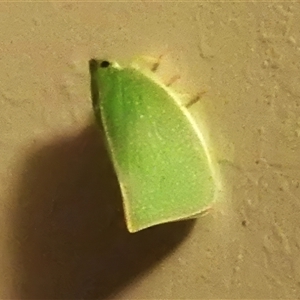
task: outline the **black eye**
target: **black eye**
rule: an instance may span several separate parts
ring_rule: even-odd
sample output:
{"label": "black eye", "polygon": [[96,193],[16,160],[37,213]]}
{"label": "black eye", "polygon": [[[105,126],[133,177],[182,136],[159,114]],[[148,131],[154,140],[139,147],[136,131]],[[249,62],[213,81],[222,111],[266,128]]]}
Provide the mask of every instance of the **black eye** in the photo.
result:
{"label": "black eye", "polygon": [[101,68],[106,68],[110,66],[110,62],[106,61],[102,61],[100,65]]}

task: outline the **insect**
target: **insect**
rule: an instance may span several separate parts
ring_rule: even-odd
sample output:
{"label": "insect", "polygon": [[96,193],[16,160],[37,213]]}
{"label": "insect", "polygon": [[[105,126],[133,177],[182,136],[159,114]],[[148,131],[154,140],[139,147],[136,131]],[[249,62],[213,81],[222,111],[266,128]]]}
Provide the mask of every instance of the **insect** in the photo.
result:
{"label": "insect", "polygon": [[209,151],[202,134],[189,113],[187,106],[182,105],[178,95],[165,85],[159,82],[151,71],[144,70],[132,65],[124,67],[115,62],[91,59],[90,64],[92,97],[94,114],[105,135],[108,151],[112,160],[121,190],[127,227],[130,232],[135,232],[159,224],[195,217],[208,208],[214,198],[216,188],[213,167]]}

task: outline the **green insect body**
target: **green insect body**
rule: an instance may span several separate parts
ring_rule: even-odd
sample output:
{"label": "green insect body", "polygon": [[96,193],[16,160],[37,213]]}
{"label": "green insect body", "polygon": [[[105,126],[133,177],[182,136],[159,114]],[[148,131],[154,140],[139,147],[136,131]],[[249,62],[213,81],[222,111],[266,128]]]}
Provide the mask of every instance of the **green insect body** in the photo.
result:
{"label": "green insect body", "polygon": [[180,103],[178,96],[148,73],[132,66],[128,67],[121,67],[116,63],[91,60],[91,81],[94,112],[99,125],[103,128],[105,134],[109,152],[118,178],[122,194],[127,226],[130,232],[135,232],[154,225],[195,217],[206,209],[213,200],[216,188],[214,170],[207,146],[201,133],[189,113],[187,108]]}

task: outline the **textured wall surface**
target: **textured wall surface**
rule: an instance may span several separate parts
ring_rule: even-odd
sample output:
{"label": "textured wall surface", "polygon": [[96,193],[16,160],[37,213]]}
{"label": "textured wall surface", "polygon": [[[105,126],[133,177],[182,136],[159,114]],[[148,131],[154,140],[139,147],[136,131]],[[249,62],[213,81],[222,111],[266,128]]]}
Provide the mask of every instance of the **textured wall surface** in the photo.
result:
{"label": "textured wall surface", "polygon": [[[295,298],[300,296],[300,187],[300,87],[299,83],[300,65],[300,3],[70,3],[0,3],[0,10],[0,216],[0,298],[19,299],[172,299],[233,298],[238,299]],[[190,94],[206,91],[201,100],[190,109],[197,121],[205,123],[214,156],[219,162],[224,187],[212,212],[194,222],[182,222],[155,227],[135,234],[129,234],[124,226],[119,188],[99,133],[92,122],[88,62],[93,57],[127,60],[142,53],[156,57],[165,53],[166,61],[164,78],[178,74],[182,77],[173,87]]]}

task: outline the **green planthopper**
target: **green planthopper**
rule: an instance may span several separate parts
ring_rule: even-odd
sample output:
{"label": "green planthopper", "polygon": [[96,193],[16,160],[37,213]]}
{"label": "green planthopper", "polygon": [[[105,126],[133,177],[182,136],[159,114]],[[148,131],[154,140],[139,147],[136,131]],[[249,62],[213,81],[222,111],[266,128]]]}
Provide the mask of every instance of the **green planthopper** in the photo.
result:
{"label": "green planthopper", "polygon": [[154,73],[149,70],[143,70],[133,65],[123,67],[115,62],[92,59],[90,63],[92,93],[94,114],[98,123],[104,132],[108,150],[114,166],[121,189],[127,226],[130,232],[135,232],[151,226],[195,217],[207,210],[214,199],[216,188],[216,179],[214,175],[214,167],[205,140],[200,130],[189,113],[189,107],[182,104],[178,95],[167,86],[159,82]]}

